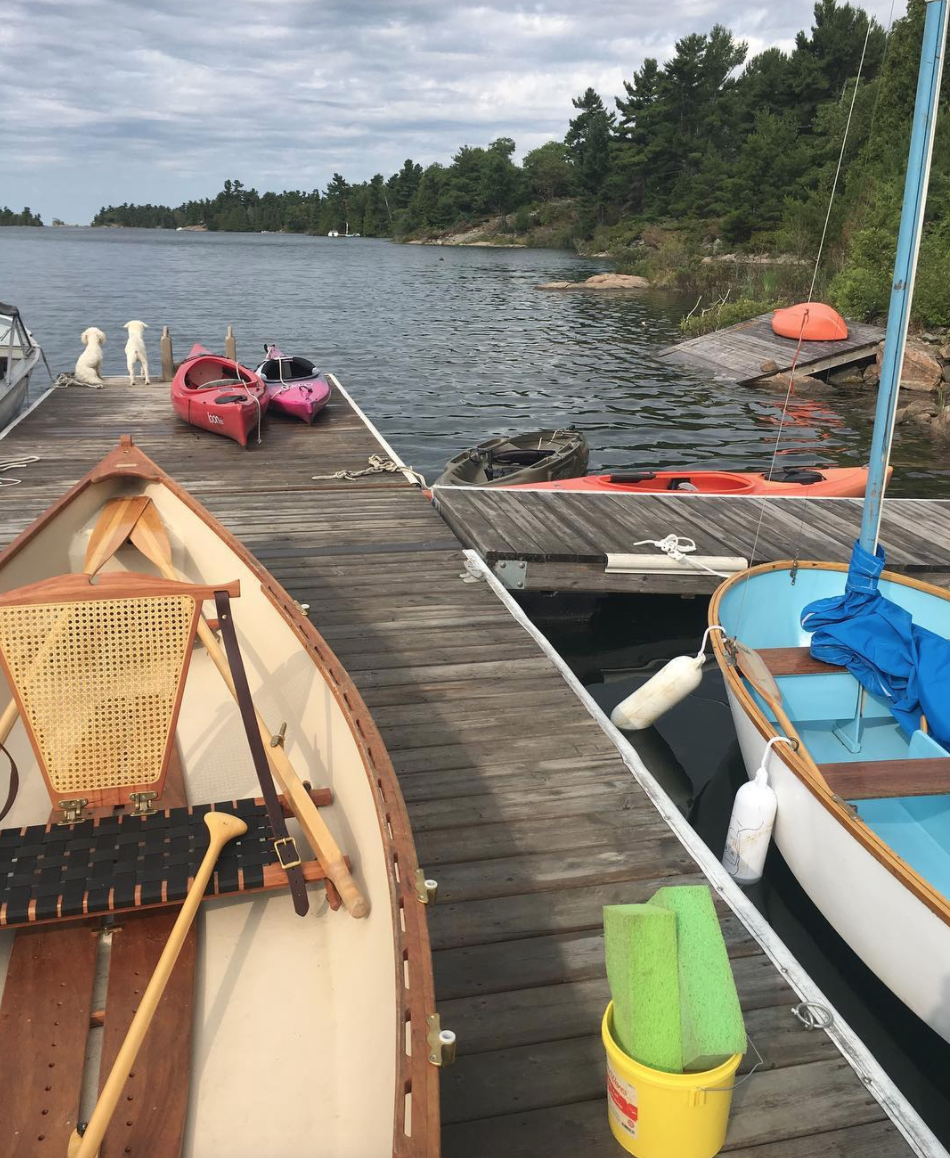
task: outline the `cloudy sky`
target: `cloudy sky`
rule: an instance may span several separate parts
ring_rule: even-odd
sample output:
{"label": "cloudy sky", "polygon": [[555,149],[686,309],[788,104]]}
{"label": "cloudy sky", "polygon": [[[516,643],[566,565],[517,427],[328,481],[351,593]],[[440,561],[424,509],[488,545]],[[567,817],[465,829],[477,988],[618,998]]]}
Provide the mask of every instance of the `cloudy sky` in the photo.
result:
{"label": "cloudy sky", "polygon": [[[677,38],[722,22],[750,44],[750,54],[774,44],[789,48],[798,29],[811,25],[811,0],[771,3],[736,0],[552,0],[542,3],[454,3],[437,0],[17,0],[7,0],[0,23],[0,101],[4,154],[0,178],[0,203],[85,224],[101,205],[126,201],[171,204],[216,192],[229,175],[262,190],[324,187],[335,169],[353,181],[396,170],[407,156],[420,162],[447,161],[460,144],[484,144],[501,134],[515,138],[520,154],[565,132],[572,97],[591,84],[609,99],[647,56],[668,57]],[[863,5],[884,24],[904,11],[905,0],[871,0]]]}

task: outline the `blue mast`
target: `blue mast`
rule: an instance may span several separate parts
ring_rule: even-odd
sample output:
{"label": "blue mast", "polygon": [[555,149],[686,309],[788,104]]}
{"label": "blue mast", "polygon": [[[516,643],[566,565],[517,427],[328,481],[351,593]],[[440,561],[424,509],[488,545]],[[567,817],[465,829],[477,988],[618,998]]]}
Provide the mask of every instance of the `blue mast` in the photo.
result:
{"label": "blue mast", "polygon": [[876,407],[868,480],[859,542],[862,548],[872,555],[876,551],[887,467],[890,457],[899,391],[900,370],[903,362],[928,185],[948,20],[948,0],[928,0],[923,38],[912,134],[906,176],[893,282],[890,299],[880,383]]}

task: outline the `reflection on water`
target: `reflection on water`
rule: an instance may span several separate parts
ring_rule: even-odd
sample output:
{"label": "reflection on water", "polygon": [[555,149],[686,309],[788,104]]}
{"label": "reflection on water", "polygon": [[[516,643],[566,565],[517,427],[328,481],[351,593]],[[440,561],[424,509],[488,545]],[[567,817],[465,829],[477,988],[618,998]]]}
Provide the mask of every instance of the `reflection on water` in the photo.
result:
{"label": "reflection on water", "polygon": [[[909,1011],[861,962],[811,903],[773,845],[769,853],[763,882],[746,890],[753,902],[944,1144],[950,1143],[950,1097],[945,1076],[950,1072],[950,1046]],[[694,654],[706,624],[706,599],[656,596],[615,596],[597,601],[593,619],[570,618],[571,598],[525,600],[526,608],[607,714],[673,655]],[[718,854],[723,847],[735,793],[746,778],[718,666],[710,661],[699,689],[648,730],[626,736],[707,844]]]}
{"label": "reflection on water", "polygon": [[[456,451],[493,435],[521,429],[577,425],[592,443],[591,468],[716,466],[764,468],[771,460],[784,393],[713,381],[658,361],[656,352],[678,339],[677,322],[685,307],[674,295],[651,291],[626,295],[537,292],[539,281],[580,279],[608,265],[559,251],[400,246],[385,241],[130,230],[0,228],[0,300],[16,301],[47,351],[55,373],[72,366],[80,350],[78,334],[93,323],[107,332],[105,372],[124,373],[124,322],[137,317],[149,322],[149,353],[157,366],[159,326],[170,325],[179,358],[198,340],[220,350],[227,322],[234,323],[240,357],[256,365],[265,340],[311,357],[339,374],[403,456],[431,477]],[[855,465],[867,459],[873,398],[865,391],[828,388],[820,397],[793,397],[780,448],[785,464]],[[950,495],[950,473],[930,438],[898,431],[892,494]]]}

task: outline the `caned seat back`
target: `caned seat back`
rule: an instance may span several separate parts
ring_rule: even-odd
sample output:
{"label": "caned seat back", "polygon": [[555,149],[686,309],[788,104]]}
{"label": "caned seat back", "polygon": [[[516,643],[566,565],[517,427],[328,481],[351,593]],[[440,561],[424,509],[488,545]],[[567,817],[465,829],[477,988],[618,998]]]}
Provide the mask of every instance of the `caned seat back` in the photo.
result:
{"label": "caned seat back", "polygon": [[[64,798],[85,797],[90,805],[126,804],[132,791],[153,790],[161,795],[202,602],[216,590],[129,573],[106,573],[93,583],[87,576],[70,575],[22,588],[0,597],[0,659],[54,803]],[[234,592],[236,584],[217,587]]]}

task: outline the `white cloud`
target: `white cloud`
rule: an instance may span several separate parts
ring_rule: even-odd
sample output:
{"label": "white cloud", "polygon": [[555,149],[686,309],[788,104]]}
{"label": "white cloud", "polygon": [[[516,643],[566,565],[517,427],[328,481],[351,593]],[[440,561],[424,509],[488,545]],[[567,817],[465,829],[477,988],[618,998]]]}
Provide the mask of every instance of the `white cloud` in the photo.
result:
{"label": "white cloud", "polygon": [[[171,203],[215,193],[228,175],[260,188],[322,187],[336,170],[355,180],[396,170],[408,155],[419,162],[446,161],[461,144],[484,144],[501,134],[515,138],[521,153],[565,132],[573,97],[592,84],[609,102],[646,56],[669,57],[676,38],[724,22],[756,52],[773,43],[789,49],[799,28],[811,25],[812,0],[772,6],[738,0],[673,0],[663,5],[614,0],[467,3],[450,5],[434,0],[235,0],[226,5],[195,0],[8,0],[0,30],[0,105],[4,110],[5,161],[0,183],[0,204],[27,205],[49,217],[86,221],[101,204],[140,201]],[[886,22],[891,0],[874,0],[865,7]]]}

